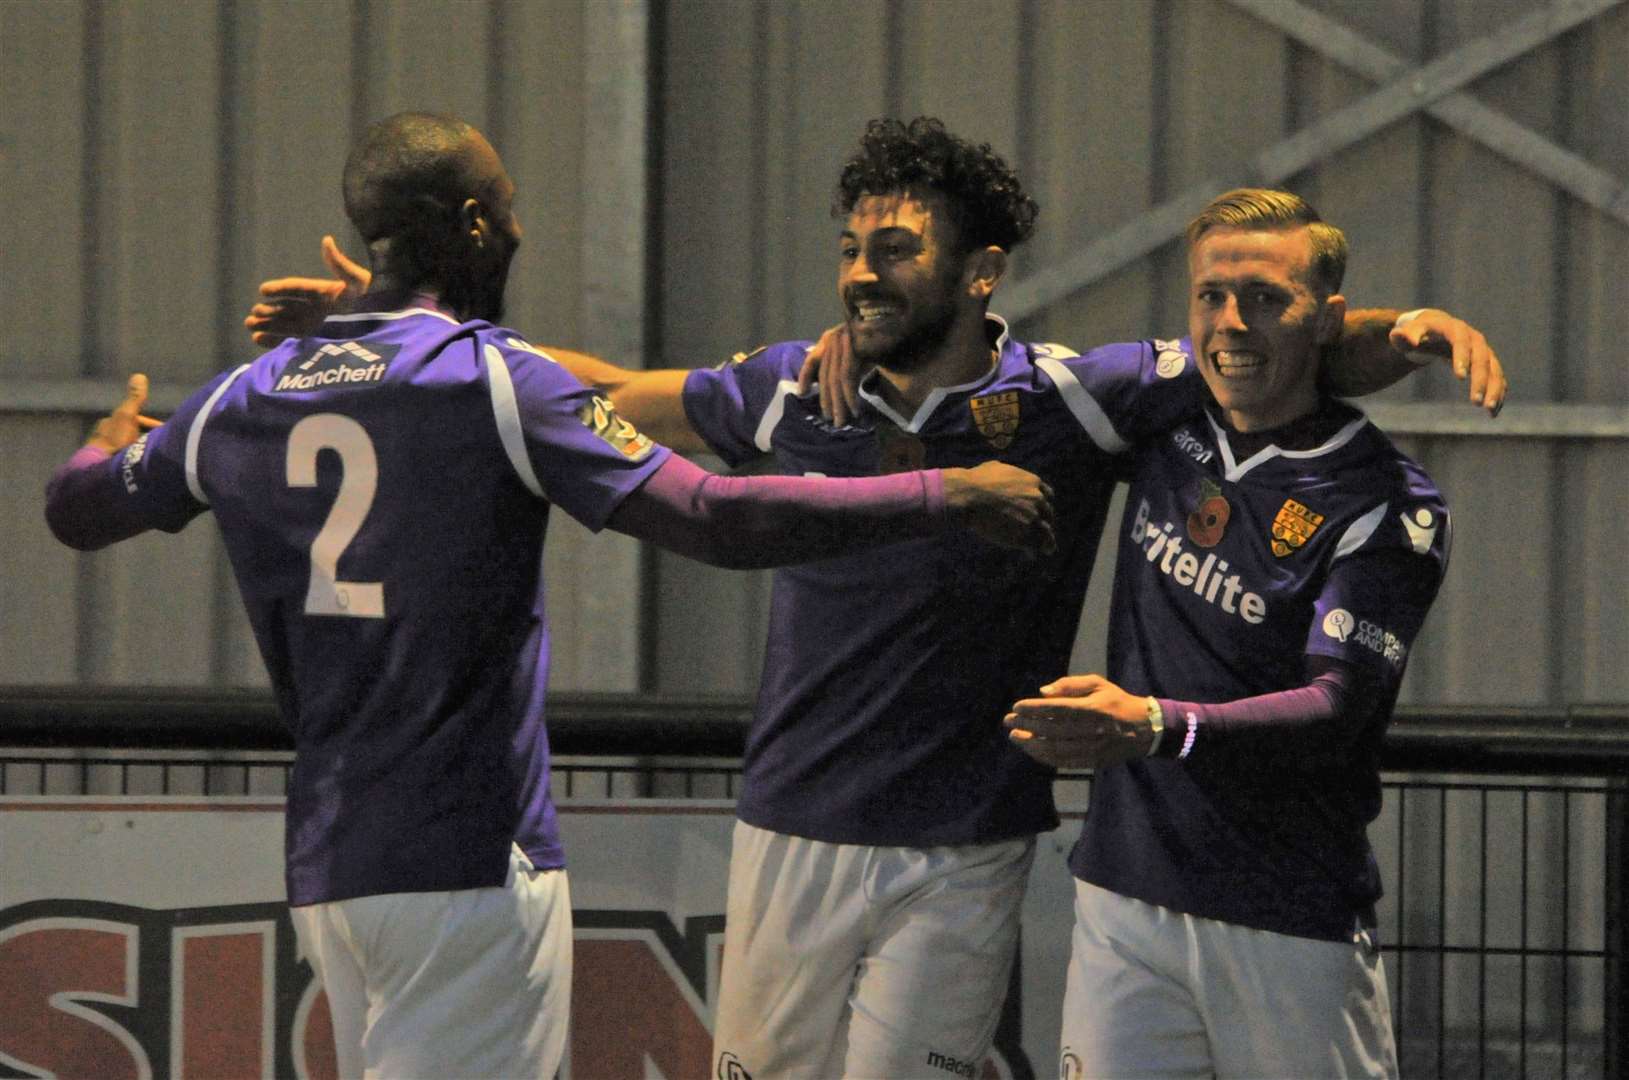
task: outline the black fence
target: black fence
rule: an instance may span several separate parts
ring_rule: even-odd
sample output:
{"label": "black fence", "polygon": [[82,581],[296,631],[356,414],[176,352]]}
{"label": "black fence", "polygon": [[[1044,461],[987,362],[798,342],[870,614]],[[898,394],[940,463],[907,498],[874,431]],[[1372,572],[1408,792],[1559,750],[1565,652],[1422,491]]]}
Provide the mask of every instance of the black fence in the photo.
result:
{"label": "black fence", "polygon": [[[1558,710],[1408,709],[1393,722],[1384,752],[1385,810],[1370,830],[1389,892],[1380,912],[1404,1077],[1616,1077],[1629,1075],[1629,965],[1625,965],[1629,849],[1629,706]],[[265,693],[0,688],[0,795],[155,794],[278,795],[286,790],[290,744]],[[550,699],[550,738],[556,751],[555,791],[562,798],[734,798],[739,780],[738,761],[749,705],[737,699],[666,699],[618,695],[558,695]],[[1089,797],[1090,775],[1060,777],[1060,802],[1083,808]]]}

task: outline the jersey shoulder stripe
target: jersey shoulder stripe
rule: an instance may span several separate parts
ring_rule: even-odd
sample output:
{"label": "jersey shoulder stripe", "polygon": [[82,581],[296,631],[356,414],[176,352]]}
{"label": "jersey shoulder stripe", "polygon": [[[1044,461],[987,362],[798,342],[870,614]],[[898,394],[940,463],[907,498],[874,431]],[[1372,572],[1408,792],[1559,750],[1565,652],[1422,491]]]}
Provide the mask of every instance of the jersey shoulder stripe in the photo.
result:
{"label": "jersey shoulder stripe", "polygon": [[787,399],[796,395],[797,383],[793,380],[782,379],[778,381],[773,395],[758,423],[754,433],[754,444],[760,451],[767,453],[771,452],[774,431],[784,417]]}
{"label": "jersey shoulder stripe", "polygon": [[1036,358],[1035,364],[1052,379],[1067,408],[1098,447],[1108,453],[1121,453],[1129,449],[1129,444],[1122,438],[1103,409],[1064,363],[1052,356]]}
{"label": "jersey shoulder stripe", "polygon": [[198,502],[206,506],[210,503],[202,488],[197,467],[199,448],[204,427],[212,411],[219,400],[242,374],[249,369],[250,364],[243,364],[236,369],[216,387],[200,409],[189,428],[185,448],[184,464],[185,478],[189,491]]}
{"label": "jersey shoulder stripe", "polygon": [[539,498],[544,498],[543,488],[526,451],[524,433],[513,383],[508,366],[501,352],[493,344],[487,343],[482,351],[488,375],[488,384],[496,425],[502,446],[518,477],[530,492]]}

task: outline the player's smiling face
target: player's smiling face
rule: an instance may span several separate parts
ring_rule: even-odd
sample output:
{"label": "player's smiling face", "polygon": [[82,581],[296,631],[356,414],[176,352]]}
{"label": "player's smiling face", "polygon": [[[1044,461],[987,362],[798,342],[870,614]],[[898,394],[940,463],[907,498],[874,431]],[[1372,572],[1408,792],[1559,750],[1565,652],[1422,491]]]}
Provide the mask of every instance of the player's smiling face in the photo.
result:
{"label": "player's smiling face", "polygon": [[948,339],[964,300],[971,302],[961,284],[961,258],[955,253],[954,230],[943,195],[898,193],[860,197],[840,234],[838,288],[855,353],[860,359],[900,372],[923,366]]}
{"label": "player's smiling face", "polygon": [[1317,408],[1320,348],[1338,337],[1346,306],[1340,295],[1320,299],[1314,284],[1312,239],[1306,227],[1270,229],[1216,227],[1204,233],[1190,251],[1189,330],[1202,376],[1235,430],[1258,431],[1282,425]]}

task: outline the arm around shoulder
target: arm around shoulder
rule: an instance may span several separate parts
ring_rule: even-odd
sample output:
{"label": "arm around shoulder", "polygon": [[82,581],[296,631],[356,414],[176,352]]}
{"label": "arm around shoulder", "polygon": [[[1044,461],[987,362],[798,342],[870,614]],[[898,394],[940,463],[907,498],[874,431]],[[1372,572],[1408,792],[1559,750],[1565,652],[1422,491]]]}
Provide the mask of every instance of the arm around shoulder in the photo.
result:
{"label": "arm around shoulder", "polygon": [[1456,376],[1466,383],[1469,400],[1497,417],[1509,388],[1500,361],[1482,333],[1468,323],[1439,309],[1424,308],[1405,313],[1392,309],[1351,309],[1346,312],[1342,335],[1328,357],[1326,376],[1331,392],[1346,398],[1376,393],[1437,358],[1449,362]]}
{"label": "arm around shoulder", "polygon": [[657,442],[685,453],[707,452],[709,447],[692,425],[684,407],[683,396],[685,381],[689,374],[688,369],[631,369],[618,366],[598,357],[573,350],[548,346],[541,350],[579,380],[607,397],[619,413]]}

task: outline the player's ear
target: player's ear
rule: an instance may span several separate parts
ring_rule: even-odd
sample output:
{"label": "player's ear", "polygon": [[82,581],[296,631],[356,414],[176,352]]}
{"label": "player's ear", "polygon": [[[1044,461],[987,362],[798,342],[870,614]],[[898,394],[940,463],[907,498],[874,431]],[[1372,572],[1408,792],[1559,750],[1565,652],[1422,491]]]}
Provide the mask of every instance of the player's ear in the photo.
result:
{"label": "player's ear", "polygon": [[466,198],[459,208],[459,221],[461,232],[477,248],[484,247],[487,224],[483,216],[483,207],[479,200],[472,198]]}
{"label": "player's ear", "polygon": [[965,281],[971,295],[977,300],[988,300],[1007,270],[1007,253],[999,246],[991,245],[968,254],[964,271]]}
{"label": "player's ear", "polygon": [[1325,300],[1318,319],[1317,332],[1317,344],[1326,345],[1336,342],[1342,334],[1347,307],[1347,302],[1343,294],[1333,294]]}

